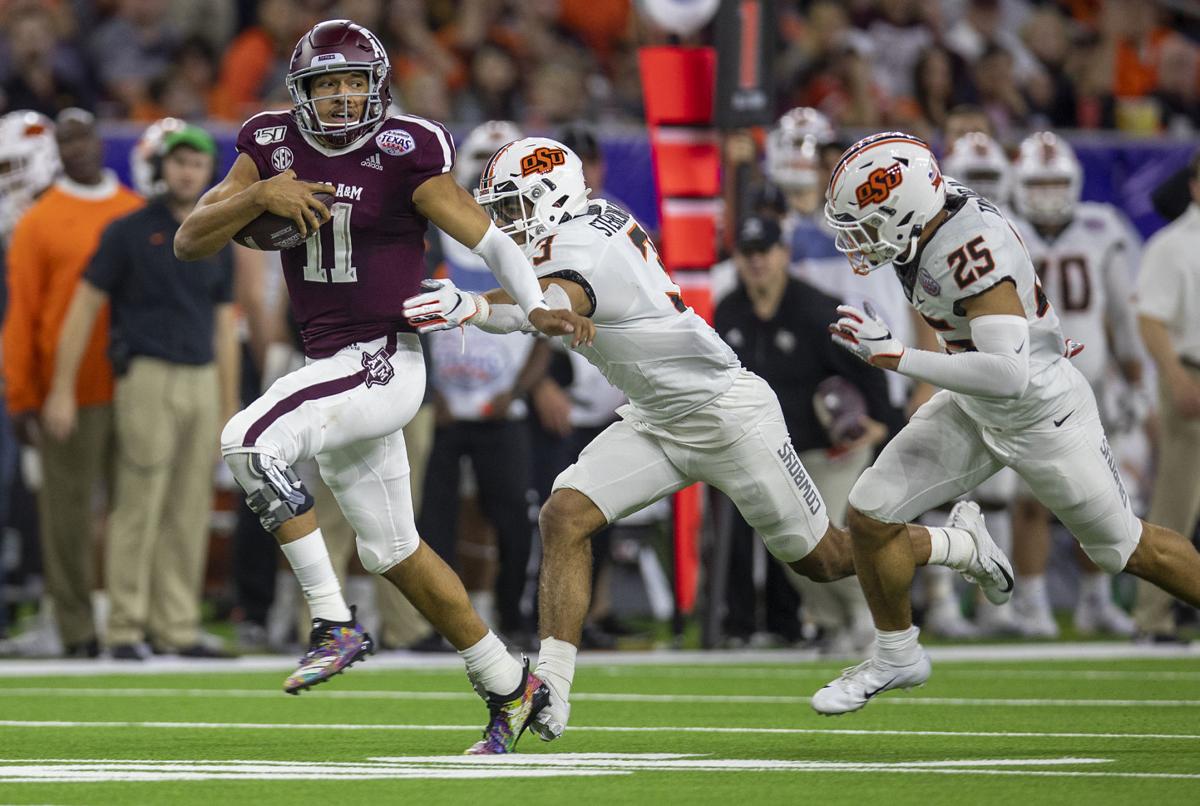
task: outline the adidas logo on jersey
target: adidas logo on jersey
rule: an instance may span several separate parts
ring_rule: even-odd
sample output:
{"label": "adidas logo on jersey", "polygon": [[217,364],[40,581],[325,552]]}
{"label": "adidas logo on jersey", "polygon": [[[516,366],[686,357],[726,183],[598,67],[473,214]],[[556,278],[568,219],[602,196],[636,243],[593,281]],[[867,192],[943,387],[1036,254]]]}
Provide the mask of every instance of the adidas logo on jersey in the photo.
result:
{"label": "adidas logo on jersey", "polygon": [[379,153],[375,153],[365,159],[360,163],[362,166],[372,168],[379,171],[383,171],[383,168]]}

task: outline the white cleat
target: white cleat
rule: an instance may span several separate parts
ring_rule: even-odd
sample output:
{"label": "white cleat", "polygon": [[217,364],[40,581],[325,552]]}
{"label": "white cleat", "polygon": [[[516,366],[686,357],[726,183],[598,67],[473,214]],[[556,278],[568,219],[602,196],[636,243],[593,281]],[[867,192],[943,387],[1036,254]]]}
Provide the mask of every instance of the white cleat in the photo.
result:
{"label": "white cleat", "polygon": [[1074,623],[1076,631],[1082,635],[1106,634],[1131,638],[1137,630],[1134,620],[1113,602],[1107,599],[1100,600],[1081,598],[1074,612]]}
{"label": "white cleat", "polygon": [[988,600],[995,605],[1002,605],[1010,600],[1014,586],[1013,571],[1009,560],[987,531],[979,505],[972,501],[959,501],[951,510],[947,526],[965,529],[974,539],[976,552],[969,569],[963,572],[964,577],[978,585]]}
{"label": "white cleat", "polygon": [[1014,613],[1016,630],[1019,635],[1026,638],[1053,639],[1059,637],[1059,628],[1047,601],[1019,596],[1013,599],[1012,606]]}
{"label": "white cleat", "polygon": [[965,618],[957,599],[953,597],[941,597],[931,603],[926,612],[922,630],[933,633],[940,637],[958,640],[978,637],[979,632],[975,625]]}
{"label": "white cleat", "polygon": [[814,694],[811,703],[814,710],[825,715],[837,715],[859,710],[874,697],[888,690],[907,689],[923,685],[930,678],[931,666],[928,656],[921,649],[919,659],[911,665],[897,666],[873,657],[856,666],[845,669],[840,676]]}

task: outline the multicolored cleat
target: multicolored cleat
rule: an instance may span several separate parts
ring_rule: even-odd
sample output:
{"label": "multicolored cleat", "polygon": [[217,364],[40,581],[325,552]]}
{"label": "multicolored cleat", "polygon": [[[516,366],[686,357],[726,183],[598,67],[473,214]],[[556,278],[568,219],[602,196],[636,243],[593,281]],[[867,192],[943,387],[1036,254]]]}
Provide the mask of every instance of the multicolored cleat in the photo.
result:
{"label": "multicolored cleat", "polygon": [[344,622],[337,622],[314,618],[310,639],[310,649],[300,660],[300,665],[284,682],[284,691],[289,694],[297,694],[329,679],[375,651],[374,641],[355,617],[356,608],[351,606],[351,620]]}
{"label": "multicolored cleat", "polygon": [[546,684],[529,670],[529,660],[524,661],[524,681],[517,690],[507,695],[499,695],[488,692],[485,699],[489,709],[490,719],[482,734],[482,738],[468,749],[464,754],[475,755],[504,754],[514,752],[518,740],[537,714],[550,703],[550,690]]}

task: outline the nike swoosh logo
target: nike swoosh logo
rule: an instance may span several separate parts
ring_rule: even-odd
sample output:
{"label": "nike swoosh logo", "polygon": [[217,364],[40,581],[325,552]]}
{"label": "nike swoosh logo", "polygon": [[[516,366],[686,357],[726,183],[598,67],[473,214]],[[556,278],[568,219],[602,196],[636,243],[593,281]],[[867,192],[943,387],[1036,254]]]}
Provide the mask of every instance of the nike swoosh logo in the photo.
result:
{"label": "nike swoosh logo", "polygon": [[1073,409],[1068,415],[1064,416],[1062,419],[1053,421],[1056,428],[1061,426],[1068,419],[1073,415],[1074,411]]}
{"label": "nike swoosh logo", "polygon": [[1006,586],[1001,592],[1011,592],[1014,587],[1014,581],[1012,577],[1001,564],[994,561],[992,561],[995,567],[1001,574],[1005,578]]}
{"label": "nike swoosh logo", "polygon": [[868,700],[872,698],[887,688],[897,678],[895,676],[884,684],[873,691],[865,693],[864,697]]}
{"label": "nike swoosh logo", "polygon": [[915,296],[915,301],[916,299],[917,304],[923,304],[926,302],[926,298],[922,298],[918,296]]}
{"label": "nike swoosh logo", "polygon": [[1025,342],[1023,341],[1019,347],[1015,349],[1015,354],[1020,354],[1023,350],[1025,346]]}

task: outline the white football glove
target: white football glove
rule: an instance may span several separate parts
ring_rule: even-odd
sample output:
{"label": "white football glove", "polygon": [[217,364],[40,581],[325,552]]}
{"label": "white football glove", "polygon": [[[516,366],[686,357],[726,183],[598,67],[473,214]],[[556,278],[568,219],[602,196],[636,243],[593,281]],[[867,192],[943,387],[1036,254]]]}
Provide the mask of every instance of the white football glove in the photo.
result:
{"label": "white football glove", "polygon": [[408,298],[403,305],[403,315],[421,334],[442,330],[447,330],[463,326],[480,312],[482,298],[474,294],[460,290],[449,280],[426,279],[421,282],[421,288],[427,292]]}
{"label": "white football glove", "polygon": [[535,675],[540,677],[550,690],[550,701],[542,710],[537,713],[529,724],[529,729],[544,741],[549,742],[560,737],[565,730],[570,715],[570,705],[567,699],[559,694],[554,683],[545,676],[535,671]]}
{"label": "white football glove", "polygon": [[829,328],[834,342],[857,356],[865,362],[874,365],[877,358],[884,357],[900,357],[905,349],[903,343],[893,337],[888,326],[876,312],[869,302],[865,302],[862,309],[847,305],[838,306],[837,311],[842,317]]}

